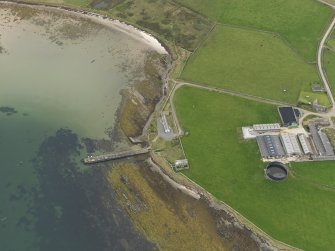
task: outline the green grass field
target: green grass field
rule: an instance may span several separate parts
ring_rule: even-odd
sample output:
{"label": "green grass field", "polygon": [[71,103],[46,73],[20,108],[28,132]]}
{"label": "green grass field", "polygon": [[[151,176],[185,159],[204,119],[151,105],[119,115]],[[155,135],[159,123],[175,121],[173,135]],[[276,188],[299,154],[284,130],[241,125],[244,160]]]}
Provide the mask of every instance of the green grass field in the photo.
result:
{"label": "green grass field", "polygon": [[176,1],[195,10],[202,14],[222,23],[271,31],[277,32],[295,48],[307,61],[315,61],[318,43],[327,24],[330,20],[332,13],[330,8],[321,4],[314,0],[273,0],[269,1],[259,0],[206,0],[178,0]]}
{"label": "green grass field", "polygon": [[301,91],[298,102],[304,104],[309,104],[313,102],[316,98],[318,100],[318,104],[319,104],[326,107],[331,107],[331,104],[328,97],[326,93],[317,93],[310,91]]}
{"label": "green grass field", "polygon": [[326,44],[327,48],[325,48],[323,53],[324,53],[323,61],[324,67],[327,77],[329,81],[330,87],[331,87],[333,96],[335,97],[335,33],[333,32],[330,37]]}
{"label": "green grass field", "polygon": [[259,32],[226,26],[218,25],[210,35],[202,47],[197,50],[190,58],[181,76],[182,79],[198,82],[263,97],[295,104],[298,99],[301,87],[320,80],[315,66],[307,64],[304,60],[277,37],[269,33]]}
{"label": "green grass field", "polygon": [[217,198],[227,203],[270,235],[277,239],[306,250],[333,250],[335,243],[335,219],[334,215],[335,207],[335,175],[333,162],[307,163],[295,163],[292,168],[293,172],[287,180],[278,183],[269,181],[264,178],[264,165],[260,160],[260,155],[255,141],[244,141],[241,137],[241,126],[256,123],[269,123],[279,121],[276,107],[226,95],[210,92],[188,87],[183,87],[176,92],[175,103],[182,128],[190,134],[181,138],[190,164],[190,169],[184,172],[187,176],[202,186]]}

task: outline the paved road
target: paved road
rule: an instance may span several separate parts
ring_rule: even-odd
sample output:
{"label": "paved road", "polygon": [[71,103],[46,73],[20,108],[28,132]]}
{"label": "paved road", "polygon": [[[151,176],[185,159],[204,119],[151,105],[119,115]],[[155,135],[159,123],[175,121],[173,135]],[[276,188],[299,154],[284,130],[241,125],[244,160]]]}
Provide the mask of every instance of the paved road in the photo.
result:
{"label": "paved road", "polygon": [[[326,77],[324,73],[322,62],[322,56],[325,43],[330,34],[333,29],[335,25],[335,17],[334,17],[329,27],[325,33],[320,43],[318,50],[317,60],[318,68],[321,78],[323,82],[328,95],[331,101],[331,103],[332,107],[328,113],[330,116],[334,116],[335,114],[335,106],[334,108],[335,103],[330,86]],[[335,6],[328,4],[326,4],[334,8],[335,8]],[[321,2],[325,3],[322,1],[321,1]]]}
{"label": "paved road", "polygon": [[[335,17],[334,17],[330,25],[326,31],[319,45],[317,56],[317,61],[319,73],[324,84],[326,90],[331,102],[332,108],[326,113],[329,117],[334,116],[335,116],[335,103],[334,99],[327,77],[326,77],[323,69],[322,60],[323,51],[326,41],[333,29],[335,25]],[[317,0],[320,2],[331,7],[331,8],[335,9],[335,6],[329,3],[322,0]]]}

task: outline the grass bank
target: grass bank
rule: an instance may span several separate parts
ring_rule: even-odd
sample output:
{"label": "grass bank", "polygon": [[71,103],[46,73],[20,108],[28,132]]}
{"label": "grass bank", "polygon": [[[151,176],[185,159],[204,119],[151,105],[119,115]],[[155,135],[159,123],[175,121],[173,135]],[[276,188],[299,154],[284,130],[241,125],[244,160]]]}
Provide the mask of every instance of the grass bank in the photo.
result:
{"label": "grass bank", "polygon": [[[277,239],[306,250],[332,250],[335,244],[334,236],[335,234],[333,213],[335,209],[335,189],[323,186],[324,181],[332,171],[332,162],[307,163],[297,163],[293,165],[291,175],[286,181],[278,183],[269,181],[264,178],[264,165],[261,161],[256,141],[244,141],[241,137],[241,126],[256,123],[275,122],[279,121],[276,107],[226,95],[209,92],[188,87],[183,87],[177,91],[175,100],[178,116],[183,129],[189,133],[182,140],[191,168],[183,173],[202,186],[219,199],[223,200],[266,232]],[[312,169],[310,179],[305,178]]]}
{"label": "grass bank", "polygon": [[279,38],[271,33],[259,32],[226,26],[218,24],[203,45],[192,55],[182,73],[181,78],[192,81],[229,89],[275,100],[283,101],[294,104],[298,99],[302,86],[309,85],[314,82],[320,82],[315,65],[308,64],[296,53],[292,50]]}

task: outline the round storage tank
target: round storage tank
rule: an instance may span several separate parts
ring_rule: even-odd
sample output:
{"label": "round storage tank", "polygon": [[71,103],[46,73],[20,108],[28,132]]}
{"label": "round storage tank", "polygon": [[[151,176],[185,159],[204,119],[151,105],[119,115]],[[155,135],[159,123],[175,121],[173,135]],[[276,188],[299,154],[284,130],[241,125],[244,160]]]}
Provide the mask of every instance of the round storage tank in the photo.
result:
{"label": "round storage tank", "polygon": [[282,163],[280,162],[270,162],[267,166],[265,170],[266,175],[269,179],[277,181],[284,180],[288,175],[288,167]]}

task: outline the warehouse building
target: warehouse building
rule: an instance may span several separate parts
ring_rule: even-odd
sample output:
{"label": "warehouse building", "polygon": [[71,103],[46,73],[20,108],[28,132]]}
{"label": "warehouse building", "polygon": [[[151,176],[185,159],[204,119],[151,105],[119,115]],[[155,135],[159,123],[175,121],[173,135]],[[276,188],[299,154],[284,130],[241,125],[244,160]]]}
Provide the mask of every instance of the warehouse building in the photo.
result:
{"label": "warehouse building", "polygon": [[253,125],[253,130],[258,133],[273,132],[279,132],[280,130],[280,124],[276,123],[272,123],[274,124],[257,124]]}
{"label": "warehouse building", "polygon": [[307,137],[303,134],[299,134],[298,137],[300,144],[304,154],[307,155],[313,154],[312,148],[309,141],[308,141]]}
{"label": "warehouse building", "polygon": [[327,156],[331,156],[335,155],[334,152],[334,151],[328,137],[324,132],[320,131],[318,133],[320,137],[320,138],[325,150],[325,154],[323,155]]}
{"label": "warehouse building", "polygon": [[281,143],[280,140],[279,136],[275,135],[263,135],[261,136],[257,136],[256,138],[260,151],[262,158],[267,158],[265,159],[272,158],[280,158],[285,156],[285,152]]}
{"label": "warehouse building", "polygon": [[324,155],[326,154],[326,150],[321,140],[320,136],[318,132],[317,125],[314,123],[310,123],[309,126],[309,130],[311,134],[315,147],[319,154],[320,155]]}
{"label": "warehouse building", "polygon": [[299,155],[303,154],[302,153],[299,144],[295,135],[294,134],[286,133],[281,133],[280,136],[281,141],[284,147],[285,151],[288,156]]}
{"label": "warehouse building", "polygon": [[316,123],[310,123],[309,126],[310,132],[312,136],[314,144],[320,156],[333,156],[335,155],[334,150],[329,140],[328,136],[324,133],[318,130],[318,124]]}

